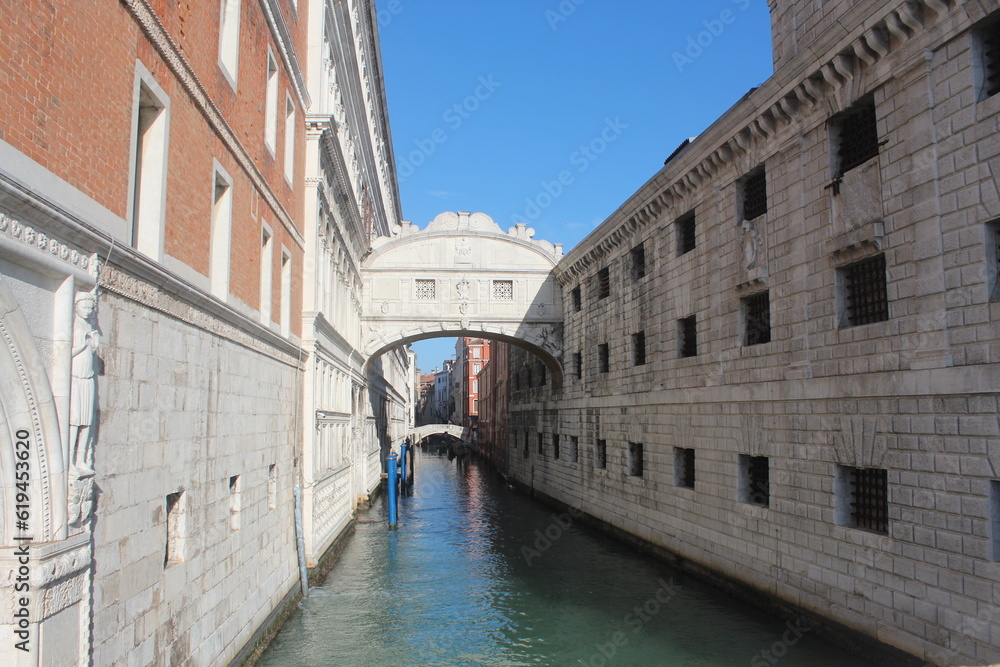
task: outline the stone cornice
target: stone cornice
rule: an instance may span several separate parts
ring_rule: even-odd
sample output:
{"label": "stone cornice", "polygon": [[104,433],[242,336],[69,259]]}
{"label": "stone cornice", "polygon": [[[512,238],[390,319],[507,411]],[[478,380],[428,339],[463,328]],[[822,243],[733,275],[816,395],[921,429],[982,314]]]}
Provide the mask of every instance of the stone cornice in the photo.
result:
{"label": "stone cornice", "polygon": [[213,101],[184,56],[146,0],[119,0],[133,16],[150,42],[160,54],[183,88],[188,94],[191,101],[200,111],[210,126],[251,180],[258,191],[271,208],[285,230],[300,248],[304,247],[304,239],[291,218],[259,170],[252,158]]}
{"label": "stone cornice", "polygon": [[[858,3],[844,18],[757,89],[752,91],[714,123],[682,153],[664,167],[591,234],[585,242],[569,253],[556,269],[557,278],[565,285],[581,280],[637,232],[695,192],[742,156],[761,152],[761,147],[785,128],[798,121],[887,56],[950,12],[962,0],[906,0],[892,8],[890,0],[879,0],[880,11],[867,21],[862,18],[872,14],[871,3]],[[855,25],[850,31],[843,25]]]}

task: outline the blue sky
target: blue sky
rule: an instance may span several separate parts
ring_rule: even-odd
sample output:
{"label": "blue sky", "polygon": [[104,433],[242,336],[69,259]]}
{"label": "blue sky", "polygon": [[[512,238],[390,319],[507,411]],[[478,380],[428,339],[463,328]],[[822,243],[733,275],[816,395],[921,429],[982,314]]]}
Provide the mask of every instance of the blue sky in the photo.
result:
{"label": "blue sky", "polygon": [[[376,0],[390,118],[404,217],[423,228],[441,211],[484,211],[504,229],[526,221],[540,238],[572,248],[660,169],[664,160],[684,139],[700,133],[751,88],[765,81],[772,73],[769,15],[765,0]],[[421,368],[426,372],[454,353],[454,339],[434,339],[413,344]]]}

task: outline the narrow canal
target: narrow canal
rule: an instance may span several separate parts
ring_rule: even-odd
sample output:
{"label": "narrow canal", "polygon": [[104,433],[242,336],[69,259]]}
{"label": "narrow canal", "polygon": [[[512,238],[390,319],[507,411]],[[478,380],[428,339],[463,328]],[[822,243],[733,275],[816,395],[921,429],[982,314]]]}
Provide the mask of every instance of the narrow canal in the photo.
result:
{"label": "narrow canal", "polygon": [[486,469],[474,463],[460,464],[442,455],[418,451],[415,494],[400,499],[399,529],[388,529],[384,499],[364,515],[323,585],[316,587],[282,629],[259,663],[267,667],[530,665],[651,665],[677,667],[775,666],[802,667],[876,667],[814,637],[795,623],[773,619],[618,543],[514,491]]}

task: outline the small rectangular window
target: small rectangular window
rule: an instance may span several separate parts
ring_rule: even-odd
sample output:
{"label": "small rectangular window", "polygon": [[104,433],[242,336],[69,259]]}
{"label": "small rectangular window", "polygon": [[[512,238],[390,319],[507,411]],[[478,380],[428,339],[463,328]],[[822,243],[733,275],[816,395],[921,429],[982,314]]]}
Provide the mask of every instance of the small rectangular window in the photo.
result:
{"label": "small rectangular window", "polygon": [[290,335],[291,313],[291,297],[292,293],[291,286],[292,279],[290,254],[283,247],[280,260],[281,280],[280,328],[282,336],[287,337]]}
{"label": "small rectangular window", "polygon": [[235,89],[237,84],[240,39],[239,28],[240,24],[241,0],[222,0],[221,5],[219,49],[219,63],[222,67],[223,71],[233,88]]}
{"label": "small rectangular window", "polygon": [[272,300],[273,282],[272,278],[273,268],[273,236],[270,230],[266,227],[262,227],[260,260],[261,266],[260,293],[260,319],[265,326],[269,326],[272,318]]}
{"label": "small rectangular window", "polygon": [[865,163],[879,154],[879,141],[877,129],[876,111],[873,99],[869,99],[854,105],[838,118],[836,124],[838,131],[838,146],[839,176]]}
{"label": "small rectangular window", "polygon": [[240,476],[236,475],[229,478],[230,510],[230,524],[231,530],[235,531],[240,529],[241,494]]}
{"label": "small rectangular window", "polygon": [[530,368],[525,370],[525,388],[527,389],[532,387],[532,372]]}
{"label": "small rectangular window", "polygon": [[991,555],[993,561],[1000,562],[1000,481],[994,480],[990,482],[991,534],[991,540],[992,544]]}
{"label": "small rectangular window", "polygon": [[573,289],[571,293],[572,297],[573,308],[574,312],[580,312],[582,309],[582,291],[580,286],[578,286]]}
{"label": "small rectangular window", "polygon": [[741,476],[740,485],[740,501],[763,507],[769,506],[769,461],[767,457],[739,455]]}
{"label": "small rectangular window", "polygon": [[697,338],[697,324],[695,315],[693,315],[678,320],[678,353],[680,358],[692,357],[698,355]]}
{"label": "small rectangular window", "polygon": [[294,104],[290,96],[286,97],[285,114],[285,121],[284,168],[284,175],[289,184],[293,184],[296,129],[296,114]]}
{"label": "small rectangular window", "polygon": [[609,348],[609,344],[606,343],[598,345],[598,373],[608,373],[610,369]]}
{"label": "small rectangular window", "polygon": [[134,130],[135,136],[135,155],[132,167],[132,183],[131,240],[132,246],[145,255],[157,261],[161,259],[162,253],[165,206],[166,173],[169,127],[168,99],[151,79],[139,81],[137,93]]}
{"label": "small rectangular window", "polygon": [[264,124],[265,134],[264,138],[266,147],[273,157],[276,151],[277,131],[278,97],[278,68],[276,60],[268,48],[266,67],[265,104],[265,113]]}
{"label": "small rectangular window", "polygon": [[524,434],[523,457],[524,459],[528,459],[530,455],[529,452],[530,447],[529,444],[529,432],[525,430]]}
{"label": "small rectangular window", "polygon": [[630,442],[628,452],[628,472],[630,476],[638,477],[642,477],[644,472],[644,447],[643,443]]}
{"label": "small rectangular window", "polygon": [[834,483],[838,504],[838,523],[879,533],[888,534],[888,494],[887,473],[885,469],[837,466],[837,478]]}
{"label": "small rectangular window", "polygon": [[543,364],[539,369],[539,386],[545,386],[547,382],[547,372],[546,368]]}
{"label": "small rectangular window", "polygon": [[981,65],[980,100],[1000,93],[1000,19],[992,18],[975,32],[978,39],[981,55]]}
{"label": "small rectangular window", "polygon": [[743,345],[750,346],[771,342],[769,291],[764,291],[741,299],[743,315],[744,331]]}
{"label": "small rectangular window", "polygon": [[744,178],[742,192],[742,208],[744,220],[752,220],[766,213],[768,209],[765,169],[762,165],[759,169]]}
{"label": "small rectangular window", "polygon": [[186,527],[183,500],[183,491],[166,495],[165,503],[166,517],[166,543],[164,565],[166,567],[172,564],[184,561],[184,548]]}
{"label": "small rectangular window", "polygon": [[645,365],[646,361],[646,341],[644,331],[641,331],[632,335],[633,359],[633,365],[638,366]]}
{"label": "small rectangular window", "polygon": [[695,486],[695,450],[691,448],[684,448],[674,447],[674,483],[676,486],[693,489]]}
{"label": "small rectangular window", "polygon": [[543,433],[539,432],[537,435],[537,451],[539,455],[544,455],[544,446]]}
{"label": "small rectangular window", "polygon": [[605,439],[598,439],[595,441],[594,462],[594,468],[605,469],[607,465],[607,447]]}
{"label": "small rectangular window", "polygon": [[583,362],[581,353],[578,352],[573,355],[575,373],[578,378],[582,378],[583,374]]}
{"label": "small rectangular window", "polygon": [[434,279],[415,279],[415,298],[418,300],[436,300],[436,284]]}
{"label": "small rectangular window", "polygon": [[695,249],[696,243],[695,213],[692,211],[677,219],[676,223],[677,255],[681,256]]}
{"label": "small rectangular window", "polygon": [[989,300],[995,302],[1000,300],[1000,220],[995,220],[988,223],[986,227],[986,262],[988,274],[988,287],[990,296]]}
{"label": "small rectangular window", "polygon": [[498,300],[509,301],[513,300],[513,280],[494,280],[492,284],[493,288],[493,299]]}
{"label": "small rectangular window", "polygon": [[886,277],[886,262],[884,253],[844,267],[839,270],[842,276],[844,291],[844,306],[845,326],[856,326],[888,320],[889,316]]}
{"label": "small rectangular window", "polygon": [[233,199],[232,179],[217,165],[213,175],[213,202],[211,211],[210,268],[210,284],[212,293],[223,301],[227,300],[229,289],[230,259],[231,252]]}
{"label": "small rectangular window", "polygon": [[576,436],[570,436],[569,443],[569,448],[568,457],[569,461],[574,463],[578,462],[579,456],[579,438]]}
{"label": "small rectangular window", "polygon": [[599,301],[610,296],[610,275],[609,268],[606,267],[599,270],[597,274],[597,297]]}
{"label": "small rectangular window", "polygon": [[637,281],[646,276],[646,258],[644,244],[640,243],[631,250],[631,275],[633,281]]}
{"label": "small rectangular window", "polygon": [[560,434],[553,434],[552,438],[553,444],[553,456],[555,460],[560,458]]}

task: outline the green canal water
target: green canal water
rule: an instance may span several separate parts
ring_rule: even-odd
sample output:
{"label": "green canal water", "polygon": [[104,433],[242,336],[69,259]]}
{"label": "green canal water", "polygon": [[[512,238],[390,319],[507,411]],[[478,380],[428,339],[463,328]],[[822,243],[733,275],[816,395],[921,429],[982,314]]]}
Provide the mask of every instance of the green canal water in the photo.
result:
{"label": "green canal water", "polygon": [[450,461],[444,456],[418,451],[416,485],[412,496],[400,498],[398,529],[387,527],[385,497],[363,516],[323,585],[314,588],[276,637],[259,664],[267,667],[310,666],[500,666],[545,665],[712,667],[876,667],[816,637],[796,623],[772,618],[621,544],[591,530],[516,492],[479,464]]}

